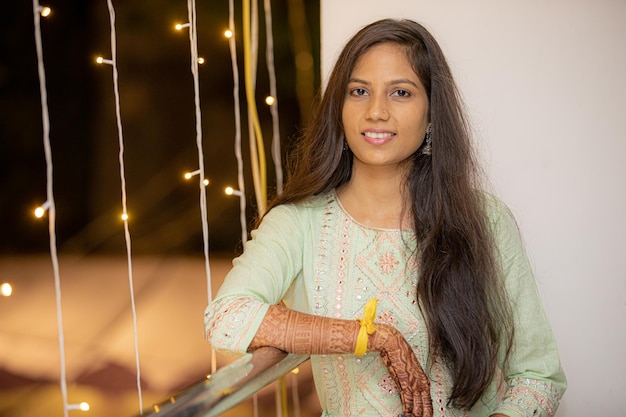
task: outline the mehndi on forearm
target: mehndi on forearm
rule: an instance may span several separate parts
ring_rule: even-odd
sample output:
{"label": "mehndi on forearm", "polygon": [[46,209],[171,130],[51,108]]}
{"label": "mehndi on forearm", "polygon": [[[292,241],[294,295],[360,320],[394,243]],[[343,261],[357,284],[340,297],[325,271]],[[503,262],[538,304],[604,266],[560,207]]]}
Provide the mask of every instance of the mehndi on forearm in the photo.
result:
{"label": "mehndi on forearm", "polygon": [[271,346],[290,353],[303,354],[329,354],[350,353],[354,352],[360,325],[356,320],[341,320],[307,314],[295,311],[282,306],[271,305],[249,348],[250,351],[263,346]]}

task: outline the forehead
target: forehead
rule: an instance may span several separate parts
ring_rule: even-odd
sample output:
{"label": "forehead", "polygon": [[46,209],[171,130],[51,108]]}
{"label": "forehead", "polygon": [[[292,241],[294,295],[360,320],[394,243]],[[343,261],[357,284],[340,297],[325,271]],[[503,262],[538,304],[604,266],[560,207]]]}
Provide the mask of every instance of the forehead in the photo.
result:
{"label": "forehead", "polygon": [[412,75],[419,78],[415,72],[409,59],[406,47],[393,42],[385,42],[387,43],[376,44],[365,51],[356,61],[352,70],[352,75],[368,72],[384,73],[404,72],[405,76]]}

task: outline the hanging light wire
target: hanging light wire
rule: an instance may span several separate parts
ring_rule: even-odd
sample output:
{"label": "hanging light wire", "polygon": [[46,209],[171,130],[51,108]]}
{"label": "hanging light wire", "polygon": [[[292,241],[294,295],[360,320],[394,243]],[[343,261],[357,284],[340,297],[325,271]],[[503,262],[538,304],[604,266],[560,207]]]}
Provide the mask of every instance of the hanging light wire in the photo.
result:
{"label": "hanging light wire", "polygon": [[[197,27],[197,17],[195,0],[188,0],[187,2],[189,25],[189,35],[191,58],[191,71],[194,83],[194,98],[196,126],[196,143],[198,154],[198,164],[200,173],[199,178],[201,219],[203,236],[203,251],[205,263],[205,269],[207,285],[207,297],[209,305],[212,300],[212,288],[209,255],[209,234],[208,215],[205,177],[202,126],[202,118],[200,102],[199,85],[198,58]],[[215,373],[217,366],[216,351],[212,348],[211,351],[211,372]]]}
{"label": "hanging light wire", "polygon": [[49,112],[48,108],[45,70],[43,62],[43,49],[41,36],[40,15],[41,6],[39,5],[38,0],[33,0],[35,39],[38,68],[42,114],[43,140],[45,159],[46,163],[47,185],[47,194],[49,229],[49,239],[51,259],[53,268],[55,294],[56,298],[56,309],[60,362],[60,385],[63,403],[63,407],[64,417],[68,417],[69,413],[67,388],[66,365],[64,336],[62,310],[60,277],[58,255],[56,241],[56,209],[53,190],[53,165],[50,141],[50,129]]}
{"label": "hanging light wire", "polygon": [[211,277],[209,259],[209,238],[208,215],[206,193],[204,162],[202,126],[202,118],[200,104],[198,62],[197,34],[196,13],[196,5],[194,0],[188,0],[188,15],[190,24],[189,29],[189,33],[191,56],[191,68],[194,84],[194,96],[196,127],[196,144],[198,152],[198,161],[200,173],[199,177],[200,197],[200,206],[201,210],[205,267],[207,283],[207,296],[209,303],[212,301],[212,292]]}
{"label": "hanging light wire", "polygon": [[245,190],[245,182],[243,170],[243,163],[241,137],[241,116],[239,94],[239,72],[236,47],[234,13],[234,4],[233,0],[229,0],[229,29],[231,33],[229,40],[229,45],[233,76],[233,92],[234,106],[235,128],[235,152],[238,170],[238,186],[241,193],[239,196],[240,202],[240,218],[242,245],[247,241],[246,201]]}
{"label": "hanging light wire", "polygon": [[140,415],[143,415],[143,405],[141,381],[141,372],[139,354],[137,319],[134,290],[132,260],[131,238],[128,221],[127,199],[124,157],[124,146],[123,133],[121,121],[121,112],[117,63],[116,37],[115,24],[115,10],[111,0],[107,0],[107,4],[110,18],[111,36],[111,63],[113,71],[113,79],[117,128],[118,132],[119,150],[120,177],[121,181],[122,206],[124,229],[127,257],[130,297],[133,322],[134,343],[136,372],[136,380]]}
{"label": "hanging light wire", "polygon": [[270,85],[270,95],[273,97],[274,101],[270,108],[273,126],[273,134],[271,147],[272,151],[272,158],[275,166],[276,184],[276,191],[278,195],[282,194],[283,182],[283,177],[281,151],[278,104],[278,97],[276,83],[276,79],[274,59],[274,49],[271,0],[264,0],[264,5],[266,29],[266,59]]}

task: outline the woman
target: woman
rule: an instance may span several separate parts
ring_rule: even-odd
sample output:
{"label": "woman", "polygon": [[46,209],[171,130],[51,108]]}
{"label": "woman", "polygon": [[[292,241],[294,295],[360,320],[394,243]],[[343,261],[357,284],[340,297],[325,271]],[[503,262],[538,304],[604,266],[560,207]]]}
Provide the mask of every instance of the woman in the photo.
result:
{"label": "woman", "polygon": [[314,377],[324,416],[523,416],[553,416],[566,386],[554,340],[538,296],[532,273],[512,215],[501,202],[480,190],[467,127],[453,79],[440,47],[424,27],[412,21],[387,19],[365,26],[347,43],[339,57],[311,123],[298,148],[290,179],[256,229],[204,317],[209,342],[217,349],[242,353],[267,345],[292,353],[311,354]]}

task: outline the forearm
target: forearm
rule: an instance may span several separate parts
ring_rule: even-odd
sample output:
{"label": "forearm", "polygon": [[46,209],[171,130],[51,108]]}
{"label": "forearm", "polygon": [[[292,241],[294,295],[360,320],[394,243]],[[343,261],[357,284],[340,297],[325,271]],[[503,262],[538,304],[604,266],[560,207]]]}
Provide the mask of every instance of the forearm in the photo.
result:
{"label": "forearm", "polygon": [[307,314],[295,311],[282,306],[271,305],[249,347],[251,351],[263,346],[271,346],[290,353],[303,354],[331,354],[350,353],[354,352],[360,325],[356,320],[341,320]]}

